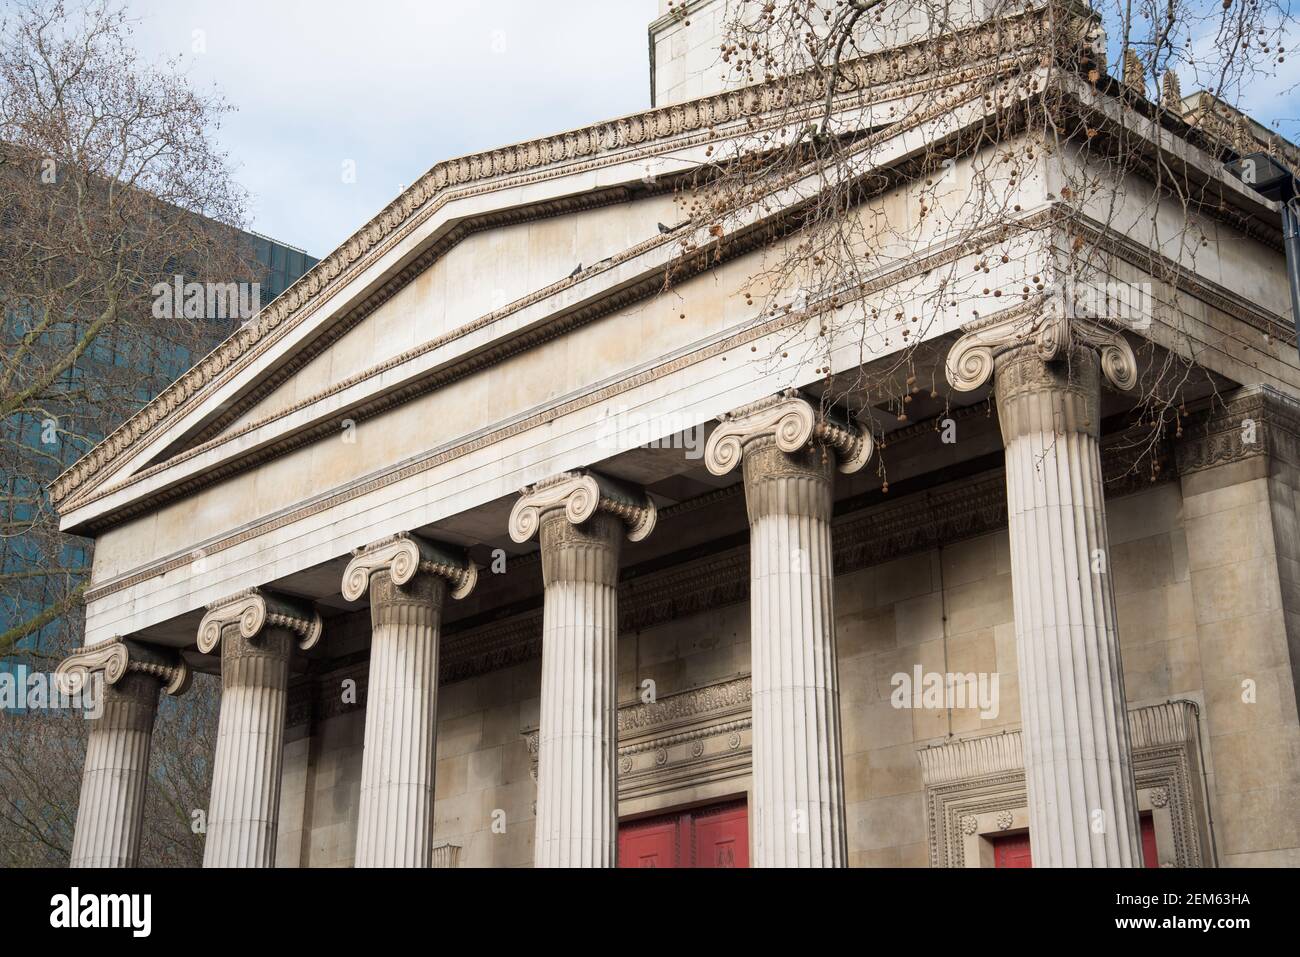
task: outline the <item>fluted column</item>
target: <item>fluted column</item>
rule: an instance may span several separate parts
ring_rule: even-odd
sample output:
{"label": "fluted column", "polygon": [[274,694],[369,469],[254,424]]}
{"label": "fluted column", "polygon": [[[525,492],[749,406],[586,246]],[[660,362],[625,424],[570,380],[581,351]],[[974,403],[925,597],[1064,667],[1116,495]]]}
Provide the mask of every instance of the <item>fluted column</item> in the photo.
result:
{"label": "fluted column", "polygon": [[587,473],[566,473],[525,490],[509,518],[513,540],[523,542],[540,532],[544,586],[543,643],[535,865],[539,867],[615,867],[617,850],[617,719],[618,564],[622,536],[638,542],[652,531],[657,513],[649,498]]}
{"label": "fluted column", "polygon": [[970,332],[949,355],[949,378],[960,388],[974,388],[992,373],[1004,441],[1017,651],[1033,863],[1035,867],[1141,867],[1137,805],[1109,555],[1099,443],[1101,370],[1120,388],[1131,388],[1137,377],[1131,349],[1120,334],[1103,328],[1057,325],[1046,338],[1009,334],[995,325]]}
{"label": "fluted column", "polygon": [[725,415],[706,448],[705,463],[714,474],[724,474],[742,460],[751,537],[751,635],[753,734],[753,845],[749,859],[759,867],[844,867],[847,858],[834,608],[831,521],[834,470],[857,472],[871,456],[873,444],[866,431],[818,416],[811,404],[791,392]]}
{"label": "fluted column", "polygon": [[318,642],[323,627],[318,613],[286,598],[256,588],[210,607],[199,627],[198,649],[205,654],[221,645],[222,692],[203,867],[274,867],[280,797],[289,660],[295,641],[305,651]]}
{"label": "fluted column", "polygon": [[464,598],[473,588],[478,574],[472,564],[414,536],[400,535],[357,551],[344,576],[343,595],[352,602],[370,589],[372,633],[355,865],[359,867],[431,867],[433,825],[440,618],[449,584],[454,598]]}
{"label": "fluted column", "polygon": [[179,695],[188,687],[191,673],[177,653],[116,637],[78,650],[58,666],[55,674],[65,694],[102,695],[102,712],[91,721],[70,864],[74,867],[134,867],[139,862],[152,733],[160,691]]}

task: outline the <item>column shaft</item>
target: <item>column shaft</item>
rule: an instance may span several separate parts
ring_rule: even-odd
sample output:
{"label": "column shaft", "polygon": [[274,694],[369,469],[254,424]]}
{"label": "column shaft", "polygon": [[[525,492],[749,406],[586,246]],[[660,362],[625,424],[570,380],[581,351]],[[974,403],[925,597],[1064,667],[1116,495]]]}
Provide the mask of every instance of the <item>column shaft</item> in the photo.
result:
{"label": "column shaft", "polygon": [[435,776],[439,641],[439,623],[447,585],[441,577],[420,573],[404,586],[394,585],[389,570],[376,571],[370,579],[372,631],[356,859],[357,867],[427,867],[431,865]]}
{"label": "column shaft", "polygon": [[543,648],[535,863],[540,867],[614,867],[617,853],[617,688],[616,653],[618,636],[617,569],[623,523],[604,512],[575,527],[561,510],[545,513],[540,530],[545,591],[543,625]]}
{"label": "column shaft", "polygon": [[284,627],[268,626],[252,639],[242,637],[237,622],[224,625],[222,637],[222,694],[204,858],[204,867],[269,867],[274,866],[280,796],[289,655],[295,635]]}
{"label": "column shaft", "polygon": [[1034,866],[1140,866],[1138,819],[1108,545],[1099,444],[1100,389],[1098,356],[1092,349],[1075,349],[1066,362],[1047,364],[1026,347],[998,357],[996,392],[1006,451],[1009,527],[1025,760]]}
{"label": "column shaft", "polygon": [[751,640],[752,644],[754,839],[751,859],[757,867],[843,866],[847,859],[833,593],[831,527],[833,453],[817,444],[792,454],[782,452],[770,438],[750,442],[745,448],[743,464],[751,532]]}
{"label": "column shaft", "polygon": [[89,737],[71,857],[72,867],[134,868],[138,862],[142,834],[151,740],[161,684],[159,677],[129,672],[112,685],[103,684],[103,714],[94,720]]}

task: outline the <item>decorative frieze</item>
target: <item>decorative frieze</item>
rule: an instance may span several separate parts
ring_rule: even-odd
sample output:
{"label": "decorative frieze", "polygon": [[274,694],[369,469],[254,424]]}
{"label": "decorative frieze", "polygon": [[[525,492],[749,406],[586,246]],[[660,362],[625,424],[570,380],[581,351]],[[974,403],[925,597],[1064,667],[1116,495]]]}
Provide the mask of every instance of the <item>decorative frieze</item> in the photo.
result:
{"label": "decorative frieze", "polygon": [[1184,475],[1260,456],[1272,456],[1294,467],[1300,467],[1300,401],[1268,386],[1254,385],[1215,398],[1209,408],[1194,414],[1183,424],[1183,435],[1176,443],[1178,473]]}
{"label": "decorative frieze", "polygon": [[[672,806],[675,794],[698,793],[698,789],[711,786],[726,788],[725,783],[749,775],[752,752],[751,721],[752,688],[749,676],[742,677],[663,697],[655,701],[621,705],[618,711],[618,797],[620,802],[653,802],[658,805]],[[530,758],[532,779],[538,780],[538,765],[541,748],[537,728],[526,728],[521,733]]]}

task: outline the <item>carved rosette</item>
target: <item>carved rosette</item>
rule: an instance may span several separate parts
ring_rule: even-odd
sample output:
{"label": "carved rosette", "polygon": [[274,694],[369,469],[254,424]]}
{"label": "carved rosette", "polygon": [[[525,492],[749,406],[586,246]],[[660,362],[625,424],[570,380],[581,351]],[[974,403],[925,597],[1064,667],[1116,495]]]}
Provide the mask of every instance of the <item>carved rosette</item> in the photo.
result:
{"label": "carved rosette", "polygon": [[510,535],[515,542],[524,543],[539,532],[543,514],[562,509],[569,523],[575,526],[582,525],[598,513],[607,513],[619,519],[625,527],[627,540],[634,542],[641,541],[651,533],[657,520],[657,508],[648,496],[631,490],[607,478],[585,470],[567,472],[525,488],[512,510],[509,520]]}
{"label": "carved rosette", "polygon": [[300,650],[307,651],[314,647],[320,639],[323,627],[320,615],[314,608],[308,608],[292,600],[260,588],[252,588],[237,594],[223,601],[211,604],[199,625],[197,642],[199,651],[204,654],[210,653],[220,644],[224,626],[238,624],[240,637],[250,641],[255,640],[267,626],[284,628],[297,635]]}
{"label": "carved rosette", "polygon": [[409,583],[418,572],[439,576],[447,581],[454,599],[463,599],[471,593],[477,582],[477,567],[464,556],[458,556],[424,539],[404,532],[354,551],[354,556],[344,572],[342,593],[347,601],[358,601],[369,587],[372,575],[379,571],[387,571],[394,585],[403,586]]}
{"label": "carved rosette", "polygon": [[819,416],[811,403],[793,391],[787,391],[719,417],[719,424],[710,437],[705,450],[705,465],[713,475],[724,475],[741,463],[746,445],[757,440],[773,440],[779,450],[787,454],[794,454],[815,443],[831,448],[837,453],[839,472],[846,474],[857,472],[869,461],[874,450],[874,441],[867,429]]}
{"label": "carved rosette", "polygon": [[1133,350],[1117,324],[1101,319],[1069,319],[1055,311],[1029,319],[1022,315],[1000,318],[970,325],[950,350],[946,362],[946,374],[951,385],[959,391],[973,391],[985,385],[993,374],[996,359],[1004,354],[1023,348],[1032,349],[1043,362],[1053,362],[1067,357],[1073,349],[1083,347],[1092,348],[1100,354],[1102,372],[1117,389],[1128,391],[1137,384],[1137,365]]}
{"label": "carved rosette", "polygon": [[183,693],[188,689],[192,675],[190,669],[178,652],[156,650],[118,636],[76,650],[55,668],[55,680],[63,693],[70,695],[79,693],[85,686],[92,672],[102,672],[107,686],[115,685],[128,673],[144,674],[158,679],[167,694],[175,696]]}

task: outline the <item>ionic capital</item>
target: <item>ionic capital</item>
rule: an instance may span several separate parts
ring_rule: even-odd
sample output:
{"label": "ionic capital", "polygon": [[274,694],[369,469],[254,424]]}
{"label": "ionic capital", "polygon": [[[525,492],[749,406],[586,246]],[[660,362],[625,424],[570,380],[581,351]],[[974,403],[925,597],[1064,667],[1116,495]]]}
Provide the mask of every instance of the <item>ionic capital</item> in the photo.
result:
{"label": "ionic capital", "polygon": [[343,597],[349,601],[357,601],[368,589],[371,577],[377,571],[387,571],[395,585],[401,586],[410,582],[418,572],[440,576],[448,581],[453,599],[463,599],[474,589],[477,579],[477,568],[463,556],[458,556],[424,539],[405,533],[401,533],[354,551],[354,556],[344,572],[342,590]]}
{"label": "ionic capital", "polygon": [[1045,363],[1065,358],[1073,348],[1088,347],[1100,352],[1101,371],[1115,387],[1123,391],[1131,389],[1137,384],[1137,366],[1133,350],[1118,325],[1099,319],[1071,319],[1054,311],[1033,317],[1019,315],[968,325],[964,333],[950,350],[946,362],[946,374],[951,385],[959,391],[972,391],[986,385],[993,373],[996,359],[1003,354],[1022,348],[1031,348]]}
{"label": "ionic capital", "polygon": [[634,542],[641,541],[649,535],[656,523],[657,510],[652,500],[642,493],[631,490],[607,478],[585,470],[562,473],[524,489],[512,510],[509,520],[509,532],[514,542],[523,543],[532,538],[539,530],[543,513],[563,508],[569,522],[577,527],[599,512],[612,514],[623,522],[628,540]]}
{"label": "ionic capital", "polygon": [[167,695],[179,695],[188,689],[192,677],[190,669],[178,651],[158,649],[119,636],[77,649],[55,668],[55,679],[60,689],[66,694],[76,694],[84,688],[92,673],[101,672],[107,685],[112,686],[128,673],[145,674],[158,679]]}
{"label": "ionic capital", "polygon": [[321,617],[314,607],[308,607],[296,601],[260,588],[252,588],[209,606],[199,626],[197,643],[200,653],[208,654],[219,644],[224,626],[237,623],[242,638],[252,641],[267,627],[282,627],[297,635],[300,649],[307,652],[319,641],[323,627]]}
{"label": "ionic capital", "polygon": [[780,451],[792,455],[815,441],[837,452],[839,472],[846,474],[857,472],[866,465],[874,452],[874,440],[868,430],[852,424],[837,422],[818,414],[812,404],[792,389],[723,415],[706,446],[704,459],[707,468],[713,475],[724,475],[741,462],[746,444],[761,439],[772,439]]}

